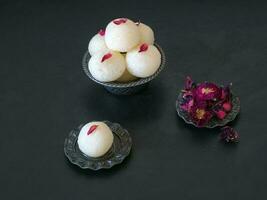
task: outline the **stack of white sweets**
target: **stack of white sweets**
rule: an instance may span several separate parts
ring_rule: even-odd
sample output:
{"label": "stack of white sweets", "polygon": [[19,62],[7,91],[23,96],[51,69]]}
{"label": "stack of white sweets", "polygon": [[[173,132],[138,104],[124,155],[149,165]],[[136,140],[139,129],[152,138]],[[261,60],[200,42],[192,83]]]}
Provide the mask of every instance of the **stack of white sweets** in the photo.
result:
{"label": "stack of white sweets", "polygon": [[130,82],[140,78],[145,78],[155,74],[161,63],[161,55],[158,49],[154,45],[154,32],[150,27],[140,22],[136,23],[126,18],[119,18],[110,22],[107,26],[105,30],[101,30],[90,40],[88,48],[91,57],[88,64],[89,71],[96,80],[103,82],[110,82],[114,81],[121,82]]}

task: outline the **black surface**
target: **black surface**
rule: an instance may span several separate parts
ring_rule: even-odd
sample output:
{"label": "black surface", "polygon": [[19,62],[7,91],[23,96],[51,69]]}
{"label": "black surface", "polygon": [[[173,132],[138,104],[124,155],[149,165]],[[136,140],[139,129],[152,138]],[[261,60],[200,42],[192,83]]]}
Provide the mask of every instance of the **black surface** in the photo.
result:
{"label": "black surface", "polygon": [[[125,1],[70,2],[20,1],[6,1],[0,1],[0,92],[0,115],[1,133],[0,146],[1,166],[0,191],[1,199],[123,199],[163,199],[172,197],[172,199],[236,199],[266,199],[267,139],[266,117],[267,87],[266,73],[267,51],[267,3],[223,2],[192,1],[176,3],[151,1],[147,2]],[[81,69],[81,60],[90,38],[111,19],[119,16],[125,16],[136,20],[140,19],[154,28],[158,42],[165,51],[167,59],[166,68],[158,78],[154,80],[148,89],[137,95],[124,97],[112,95],[88,79]],[[235,93],[239,95],[241,100],[241,114],[233,125],[240,133],[241,139],[239,145],[225,145],[218,141],[218,129],[210,130],[193,128],[178,118],[175,109],[175,100],[179,90],[183,84],[184,76],[189,74],[197,81],[211,80],[221,83],[232,82]],[[106,119],[120,123],[131,132],[133,140],[132,154],[123,164],[112,169],[97,172],[79,169],[68,162],[63,153],[63,142],[69,131],[81,123],[93,120],[104,120]]]}

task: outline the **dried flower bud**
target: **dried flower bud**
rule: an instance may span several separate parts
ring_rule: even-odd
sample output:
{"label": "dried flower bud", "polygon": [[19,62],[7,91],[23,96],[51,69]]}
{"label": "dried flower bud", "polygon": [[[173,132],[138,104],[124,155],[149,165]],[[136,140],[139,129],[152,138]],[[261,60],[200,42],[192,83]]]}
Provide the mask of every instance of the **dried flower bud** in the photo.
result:
{"label": "dried flower bud", "polygon": [[237,132],[232,128],[228,126],[226,126],[222,128],[221,131],[220,135],[220,139],[228,143],[233,142],[238,142],[239,138],[239,136]]}

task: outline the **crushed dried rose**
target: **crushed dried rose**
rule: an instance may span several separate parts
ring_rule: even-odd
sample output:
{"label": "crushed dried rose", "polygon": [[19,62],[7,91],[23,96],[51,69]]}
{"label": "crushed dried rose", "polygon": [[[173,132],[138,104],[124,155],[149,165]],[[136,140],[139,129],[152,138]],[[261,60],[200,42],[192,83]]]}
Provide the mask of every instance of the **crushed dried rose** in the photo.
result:
{"label": "crushed dried rose", "polygon": [[196,125],[200,127],[204,126],[212,117],[212,113],[211,112],[207,110],[205,106],[197,105],[193,105],[190,111],[190,113],[189,113],[191,118]]}
{"label": "crushed dried rose", "polygon": [[200,83],[196,88],[196,98],[200,100],[215,100],[221,96],[221,88],[220,88],[216,85],[213,83]]}
{"label": "crushed dried rose", "polygon": [[239,135],[232,127],[226,126],[222,128],[221,128],[220,139],[228,143],[233,142],[238,142],[239,138]]}

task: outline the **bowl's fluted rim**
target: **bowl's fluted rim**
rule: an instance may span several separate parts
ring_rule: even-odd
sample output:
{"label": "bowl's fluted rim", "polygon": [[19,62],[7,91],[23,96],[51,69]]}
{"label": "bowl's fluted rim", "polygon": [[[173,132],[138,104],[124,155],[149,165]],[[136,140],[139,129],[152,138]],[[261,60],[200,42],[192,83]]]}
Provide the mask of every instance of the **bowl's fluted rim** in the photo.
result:
{"label": "bowl's fluted rim", "polygon": [[82,60],[82,66],[85,73],[89,78],[95,82],[104,86],[111,87],[123,88],[132,87],[144,84],[150,81],[156,77],[162,70],[165,66],[166,62],[166,58],[164,52],[160,46],[158,44],[154,43],[155,46],[159,51],[161,55],[161,62],[160,66],[156,72],[152,75],[146,78],[141,78],[137,80],[130,82],[126,83],[112,82],[102,82],[95,79],[91,74],[88,68],[88,62],[90,58],[90,53],[89,55],[88,49],[85,53]]}

